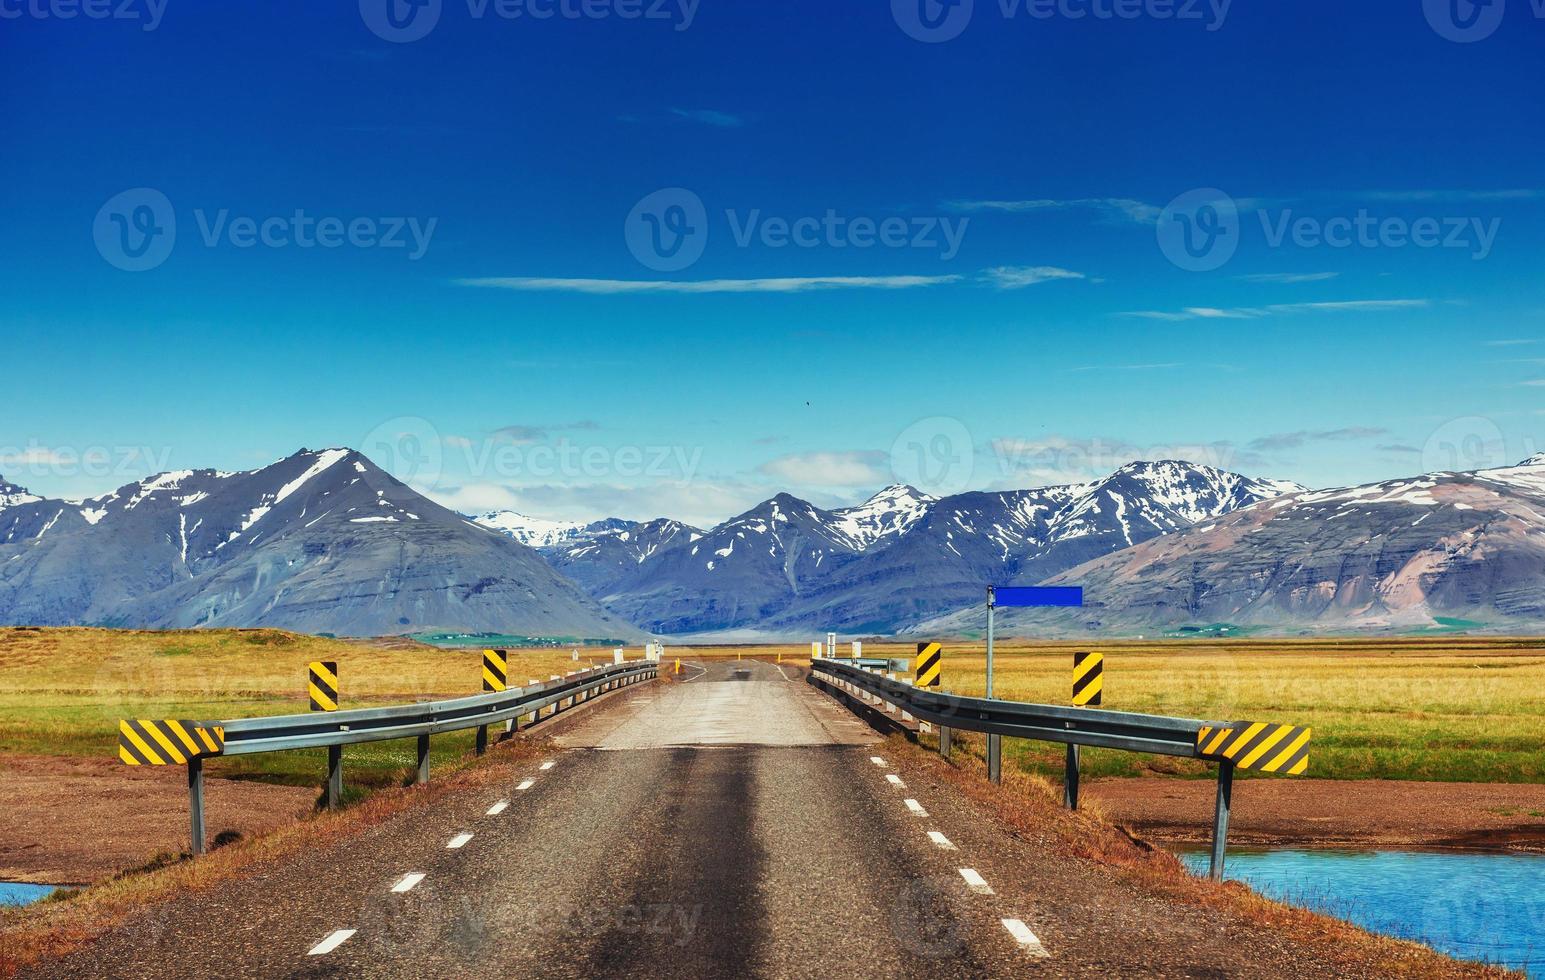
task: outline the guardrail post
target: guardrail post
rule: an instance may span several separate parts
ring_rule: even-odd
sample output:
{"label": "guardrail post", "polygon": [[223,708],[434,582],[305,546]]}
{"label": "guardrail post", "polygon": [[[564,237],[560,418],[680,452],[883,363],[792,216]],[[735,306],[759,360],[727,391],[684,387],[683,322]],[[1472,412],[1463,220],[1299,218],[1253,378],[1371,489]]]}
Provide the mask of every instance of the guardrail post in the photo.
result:
{"label": "guardrail post", "polygon": [[203,761],[202,757],[196,756],[188,759],[187,774],[189,793],[191,854],[196,857],[205,854],[205,831]]}
{"label": "guardrail post", "polygon": [[421,785],[429,782],[430,755],[430,739],[428,734],[422,734],[417,737],[417,766],[416,783]]}
{"label": "guardrail post", "polygon": [[476,728],[475,754],[481,756],[486,753],[488,745],[488,725],[481,725]]}
{"label": "guardrail post", "polygon": [[987,734],[987,759],[989,779],[993,784],[1001,784],[1001,736],[997,734]]}
{"label": "guardrail post", "polygon": [[343,788],[342,767],[342,745],[333,745],[328,747],[328,767],[326,789],[326,805],[328,809],[335,809],[340,806]]}
{"label": "guardrail post", "polygon": [[1217,785],[1217,792],[1211,860],[1209,876],[1212,881],[1221,881],[1223,877],[1226,852],[1228,827],[1231,803],[1232,780],[1235,766],[1233,762],[1226,760],[1220,762]]}
{"label": "guardrail post", "polygon": [[940,726],[939,733],[939,750],[941,757],[947,760],[950,758],[952,747],[952,730],[948,727]]}
{"label": "guardrail post", "polygon": [[1064,804],[1068,810],[1078,810],[1079,781],[1080,777],[1080,747],[1076,744],[1067,744],[1064,784]]}

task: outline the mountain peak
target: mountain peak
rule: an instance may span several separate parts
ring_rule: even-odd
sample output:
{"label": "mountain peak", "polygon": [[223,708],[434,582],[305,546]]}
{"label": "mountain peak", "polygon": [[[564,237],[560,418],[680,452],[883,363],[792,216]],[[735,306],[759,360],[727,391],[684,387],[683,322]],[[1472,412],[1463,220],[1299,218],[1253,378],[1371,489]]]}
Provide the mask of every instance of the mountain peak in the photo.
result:
{"label": "mountain peak", "polygon": [[20,486],[9,483],[4,477],[0,477],[0,508],[29,503],[33,503],[42,499]]}
{"label": "mountain peak", "polygon": [[1519,463],[1517,467],[1545,467],[1545,452],[1538,453]]}

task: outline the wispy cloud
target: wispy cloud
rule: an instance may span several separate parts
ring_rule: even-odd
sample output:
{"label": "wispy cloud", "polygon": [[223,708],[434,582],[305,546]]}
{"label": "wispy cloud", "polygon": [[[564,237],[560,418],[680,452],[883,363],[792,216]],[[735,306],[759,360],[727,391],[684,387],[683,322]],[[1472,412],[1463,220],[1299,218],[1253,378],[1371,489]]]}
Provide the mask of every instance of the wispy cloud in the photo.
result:
{"label": "wispy cloud", "polygon": [[1397,454],[1416,455],[1421,455],[1422,451],[1420,448],[1403,444],[1381,444],[1374,447],[1377,451]]}
{"label": "wispy cloud", "polygon": [[1365,192],[1358,196],[1374,200],[1397,202],[1427,202],[1431,201],[1480,202],[1545,199],[1545,190],[1524,188],[1483,190],[1467,189],[1446,189],[1382,190]]}
{"label": "wispy cloud", "polygon": [[1536,345],[1542,343],[1539,339],[1524,338],[1522,339],[1504,339],[1487,341],[1485,345],[1493,347],[1508,347]]}
{"label": "wispy cloud", "polygon": [[544,441],[554,432],[577,431],[595,431],[600,428],[599,424],[589,419],[572,422],[544,425],[517,424],[500,427],[490,434],[492,439],[523,445]]}
{"label": "wispy cloud", "polygon": [[1340,272],[1320,272],[1316,273],[1262,273],[1242,275],[1235,277],[1241,281],[1262,284],[1297,284],[1330,280],[1340,276]]}
{"label": "wispy cloud", "polygon": [[672,108],[671,113],[678,118],[706,125],[724,128],[735,128],[744,125],[744,120],[739,116],[726,112],[709,109],[694,109]]}
{"label": "wispy cloud", "polygon": [[1251,319],[1279,315],[1319,312],[1380,312],[1427,308],[1432,304],[1426,299],[1408,300],[1369,300],[1276,304],[1259,307],[1223,308],[1205,307],[1189,307],[1179,311],[1129,311],[1115,315],[1174,322],[1201,319]]}
{"label": "wispy cloud", "polygon": [[1388,434],[1388,430],[1381,428],[1356,426],[1330,430],[1311,431],[1307,430],[1272,434],[1255,439],[1246,445],[1248,449],[1260,452],[1268,452],[1300,448],[1309,443],[1351,441],[1377,437]]}
{"label": "wispy cloud", "polygon": [[727,293],[792,293],[825,290],[850,289],[908,289],[959,282],[963,277],[959,275],[930,276],[805,277],[680,281],[515,277],[467,278],[455,280],[456,284],[465,286],[541,292],[569,292],[600,295],[657,293],[684,294]]}
{"label": "wispy cloud", "polygon": [[1535,379],[1522,382],[1520,386],[1527,387],[1545,387],[1545,379]]}
{"label": "wispy cloud", "polygon": [[794,484],[833,487],[867,487],[891,481],[892,475],[888,467],[889,454],[879,451],[860,450],[852,451],[795,453],[778,457],[763,464],[758,470],[765,475]]}
{"label": "wispy cloud", "polygon": [[961,200],[945,202],[945,207],[958,211],[973,212],[992,211],[1010,213],[1081,210],[1092,211],[1110,220],[1143,224],[1154,224],[1163,209],[1135,199],[1107,198],[1002,200]]}
{"label": "wispy cloud", "polygon": [[1089,278],[1082,273],[1053,266],[1035,266],[1023,267],[1001,266],[984,270],[981,275],[981,280],[1002,289],[1017,289],[1045,282],[1060,280],[1081,280]]}

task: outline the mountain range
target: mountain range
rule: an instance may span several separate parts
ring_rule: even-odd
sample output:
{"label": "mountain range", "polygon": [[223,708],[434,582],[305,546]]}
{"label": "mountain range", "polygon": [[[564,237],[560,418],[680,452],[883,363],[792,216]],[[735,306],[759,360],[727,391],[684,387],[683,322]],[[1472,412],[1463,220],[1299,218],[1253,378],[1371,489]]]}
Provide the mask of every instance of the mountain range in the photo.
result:
{"label": "mountain range", "polygon": [[48,500],[0,480],[0,622],[35,625],[94,625],[146,628],[265,626],[348,635],[398,634],[436,628],[529,635],[619,639],[640,637],[640,631],[602,609],[573,582],[556,573],[535,551],[425,499],[352,450],[303,451],[260,470],[238,473],[203,470],[166,473],[122,487],[110,494],[84,501]]}
{"label": "mountain range", "polygon": [[506,510],[469,518],[435,504],[348,448],[300,452],[265,468],[239,473],[199,470],[160,474],[86,501],[49,500],[0,478],[0,623],[158,628],[267,626],[351,636],[443,630],[631,641],[653,634],[801,638],[821,633],[958,635],[980,633],[986,584],[1083,584],[1087,607],[1066,612],[1004,610],[998,621],[1005,633],[1148,633],[1210,624],[1278,631],[1421,630],[1435,625],[1532,631],[1545,624],[1545,454],[1508,468],[1418,477],[1319,492],[1180,461],[1136,462],[1090,483],[933,497],[906,486],[889,486],[858,506],[827,510],[783,492],[709,530],[671,520],[568,522],[533,519]]}
{"label": "mountain range", "polygon": [[510,512],[483,515],[478,522],[536,545],[554,567],[583,585],[604,607],[648,630],[669,634],[748,631],[784,633],[832,629],[852,633],[889,633],[979,600],[987,583],[1036,582],[1111,552],[1303,487],[1257,479],[1180,461],[1131,463],[1101,481],[1028,490],[972,492],[937,499],[905,486],[890,486],[859,506],[826,511],[789,494],[780,494],[708,531],[670,522],[568,525],[558,534],[544,522],[529,522]]}

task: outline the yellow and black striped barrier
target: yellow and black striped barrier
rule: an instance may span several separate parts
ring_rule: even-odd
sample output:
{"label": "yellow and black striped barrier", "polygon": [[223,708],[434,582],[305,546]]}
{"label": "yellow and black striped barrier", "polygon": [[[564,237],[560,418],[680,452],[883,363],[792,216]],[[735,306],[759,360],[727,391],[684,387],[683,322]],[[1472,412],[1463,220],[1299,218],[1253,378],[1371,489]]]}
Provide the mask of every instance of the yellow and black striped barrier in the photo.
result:
{"label": "yellow and black striped barrier", "polygon": [[942,654],[942,644],[935,642],[918,642],[913,667],[915,686],[922,688],[941,686]]}
{"label": "yellow and black striped barrier", "polygon": [[1072,702],[1074,706],[1098,706],[1102,703],[1103,680],[1103,654],[1096,652],[1075,652],[1073,656],[1072,693]]}
{"label": "yellow and black striped barrier", "polygon": [[1312,730],[1307,727],[1261,723],[1238,722],[1224,726],[1204,726],[1198,731],[1197,742],[1198,753],[1202,758],[1229,761],[1238,769],[1299,776],[1308,770],[1309,746]]}
{"label": "yellow and black striped barrier", "polygon": [[339,679],[337,662],[319,662],[308,664],[308,691],[311,711],[336,711],[339,707]]}
{"label": "yellow and black striped barrier", "polygon": [[119,722],[119,758],[127,765],[182,765],[192,760],[222,754],[224,747],[224,728],[200,722],[182,720],[126,719]]}
{"label": "yellow and black striped barrier", "polygon": [[503,650],[486,649],[483,653],[483,670],[482,675],[484,692],[505,692],[508,685],[507,677],[508,673],[507,653]]}

